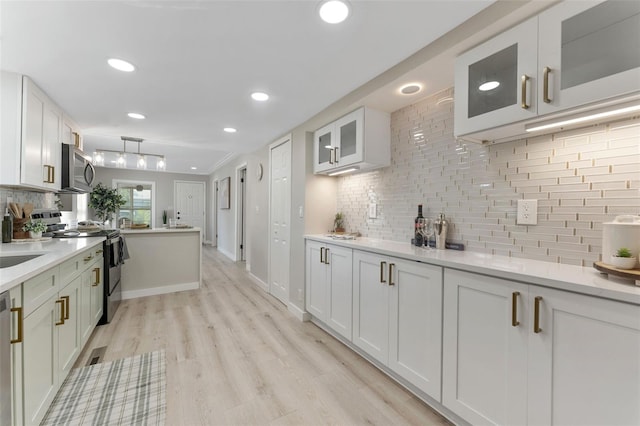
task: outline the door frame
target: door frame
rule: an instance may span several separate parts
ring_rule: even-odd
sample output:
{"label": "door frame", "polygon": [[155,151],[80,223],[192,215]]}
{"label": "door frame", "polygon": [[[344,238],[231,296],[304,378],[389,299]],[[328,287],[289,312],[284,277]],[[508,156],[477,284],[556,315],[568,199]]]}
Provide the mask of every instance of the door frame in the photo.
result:
{"label": "door frame", "polygon": [[[269,294],[273,295],[272,270],[272,252],[271,248],[273,231],[272,220],[272,185],[271,187],[273,168],[272,151],[279,146],[288,143],[289,151],[289,165],[290,169],[292,165],[292,136],[290,132],[269,145],[269,161],[268,202],[269,207],[268,210],[268,263],[267,272],[268,280],[267,285]],[[288,256],[290,262],[291,256],[291,212],[290,209],[287,213],[289,226],[287,227],[288,233],[287,238],[289,251]],[[286,271],[287,275],[287,281],[290,291],[290,263],[289,264],[289,269]],[[287,294],[286,299],[283,303],[288,307],[290,299],[289,294]],[[291,188],[291,175],[289,177],[290,186]],[[291,192],[287,195],[291,198]]]}
{"label": "door frame", "polygon": [[[235,257],[236,261],[247,261],[246,226],[246,193],[247,177],[246,179],[247,162],[244,162],[236,167],[236,186],[235,209],[236,213],[235,252]],[[240,249],[240,245],[244,245],[242,249]],[[244,178],[244,182],[240,181]]]}
{"label": "door frame", "polygon": [[212,186],[212,213],[213,217],[212,218],[213,224],[212,228],[213,232],[211,243],[213,247],[218,247],[218,200],[219,180],[214,178]]}

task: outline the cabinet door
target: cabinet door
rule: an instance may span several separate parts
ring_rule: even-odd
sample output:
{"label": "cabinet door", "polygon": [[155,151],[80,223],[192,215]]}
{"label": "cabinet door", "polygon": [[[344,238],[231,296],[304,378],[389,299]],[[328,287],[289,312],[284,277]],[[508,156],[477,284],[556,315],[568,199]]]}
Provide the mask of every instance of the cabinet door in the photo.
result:
{"label": "cabinet door", "polygon": [[311,241],[307,241],[306,250],[306,310],[321,321],[326,322],[326,298],[327,290],[326,275],[327,267],[325,263],[325,247],[320,243]]}
{"label": "cabinet door", "polygon": [[441,377],[442,307],[442,267],[396,259],[392,259],[389,264],[390,274],[390,330],[389,367],[406,379],[438,401],[441,401]]}
{"label": "cabinet door", "polygon": [[454,132],[456,136],[536,117],[536,112],[537,30],[537,18],[532,18],[458,57],[455,66],[455,109]]}
{"label": "cabinet door", "polygon": [[640,419],[640,306],[531,286],[530,295],[532,302],[539,296],[539,333],[529,330],[529,424],[564,425],[572,424],[577,425],[639,425]]}
{"label": "cabinet door", "polygon": [[92,327],[96,325],[102,317],[104,306],[104,285],[102,271],[102,264],[97,262],[90,268],[91,274],[91,309]]}
{"label": "cabinet door", "polygon": [[82,273],[81,278],[80,305],[80,331],[82,346],[86,343],[95,326],[91,312],[92,308],[92,279],[93,273],[90,268]]}
{"label": "cabinet door", "polygon": [[36,87],[28,78],[23,77],[23,99],[22,103],[23,107],[22,140],[21,173],[21,183],[38,187],[44,187],[46,182],[49,170],[43,166],[42,155],[42,150],[44,115],[47,102],[47,98],[45,94]]}
{"label": "cabinet door", "polygon": [[356,251],[353,255],[353,343],[377,360],[386,365],[388,361],[389,312],[388,301],[389,296],[388,279],[388,259],[377,255]]}
{"label": "cabinet door", "polygon": [[319,172],[328,170],[335,167],[333,150],[335,142],[334,139],[334,130],[335,128],[334,123],[332,123],[314,132],[314,172]]}
{"label": "cabinet door", "polygon": [[45,105],[43,119],[42,159],[42,164],[46,174],[43,180],[46,188],[59,190],[61,186],[61,139],[62,113],[60,109],[49,100]]}
{"label": "cabinet door", "polygon": [[328,263],[327,286],[328,290],[327,295],[327,316],[326,321],[327,325],[351,341],[352,331],[352,266],[353,268],[352,250],[337,246],[328,245],[326,248],[326,258]]}
{"label": "cabinet door", "polygon": [[25,424],[39,424],[44,416],[58,389],[59,376],[58,363],[58,328],[62,323],[62,306],[64,302],[60,301],[56,295],[48,300],[24,319],[23,366],[23,399]]}
{"label": "cabinet door", "polygon": [[[539,69],[540,81],[538,85],[539,100],[538,113],[545,114],[568,108],[640,91],[640,1],[611,1],[595,1],[563,2],[539,15]],[[546,97],[544,90],[544,70],[547,66],[549,69],[547,74],[548,86]]]}
{"label": "cabinet door", "polygon": [[[443,372],[443,388],[442,401],[445,406],[472,424],[525,425],[527,420],[527,340],[529,332],[526,299],[528,286],[481,275],[446,269],[444,277]],[[516,304],[515,319],[513,308],[514,297]]]}
{"label": "cabinet door", "polygon": [[23,401],[22,394],[23,384],[22,380],[23,362],[22,362],[24,331],[21,337],[18,329],[23,329],[24,319],[24,315],[22,295],[22,286],[18,286],[10,289],[10,302],[12,310],[11,323],[11,396],[12,425],[17,426],[24,424],[23,419]]}
{"label": "cabinet door", "polygon": [[361,108],[343,117],[335,122],[335,154],[336,167],[345,166],[363,161],[364,123],[364,108]]}
{"label": "cabinet door", "polygon": [[60,292],[59,299],[64,300],[64,324],[60,325],[58,329],[59,349],[59,369],[65,378],[71,369],[81,350],[82,346],[82,341],[80,331],[80,320],[81,314],[80,310],[81,294],[81,277],[77,277]]}

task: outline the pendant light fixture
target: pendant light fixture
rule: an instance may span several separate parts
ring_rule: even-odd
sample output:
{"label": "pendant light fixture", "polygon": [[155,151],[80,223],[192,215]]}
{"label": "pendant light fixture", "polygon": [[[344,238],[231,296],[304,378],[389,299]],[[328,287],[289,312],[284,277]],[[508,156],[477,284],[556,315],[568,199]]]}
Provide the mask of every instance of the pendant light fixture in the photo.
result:
{"label": "pendant light fixture", "polygon": [[[131,154],[135,155],[137,169],[146,170],[148,166],[148,158],[155,158],[156,170],[161,171],[166,170],[166,159],[164,155],[148,153],[144,153],[140,151],[140,145],[144,139],[125,136],[121,136],[121,140],[123,141],[123,150],[120,151],[107,149],[98,149],[94,152],[93,157],[94,165],[100,166],[104,166],[105,163],[106,153],[114,153],[118,156],[110,163],[115,163],[115,166],[119,168],[127,168],[127,154]],[[127,151],[127,142],[137,143],[137,152]]]}

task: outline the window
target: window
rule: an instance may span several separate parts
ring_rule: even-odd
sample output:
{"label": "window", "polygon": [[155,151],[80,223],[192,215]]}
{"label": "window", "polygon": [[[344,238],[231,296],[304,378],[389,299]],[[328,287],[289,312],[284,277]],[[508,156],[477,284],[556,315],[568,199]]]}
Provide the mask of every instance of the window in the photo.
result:
{"label": "window", "polygon": [[153,228],[154,224],[155,208],[154,209],[155,198],[155,182],[146,182],[114,180],[113,185],[127,202],[117,211],[118,225],[123,219],[127,219],[128,224],[143,224]]}

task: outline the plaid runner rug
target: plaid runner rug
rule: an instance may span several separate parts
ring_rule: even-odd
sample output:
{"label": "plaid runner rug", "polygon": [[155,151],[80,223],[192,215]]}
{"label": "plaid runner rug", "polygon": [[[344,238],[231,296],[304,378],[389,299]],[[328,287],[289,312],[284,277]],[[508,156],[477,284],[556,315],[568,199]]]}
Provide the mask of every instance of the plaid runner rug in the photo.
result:
{"label": "plaid runner rug", "polygon": [[41,425],[164,425],[166,408],[165,351],[156,351],[137,356],[89,366],[72,370],[58,392]]}

